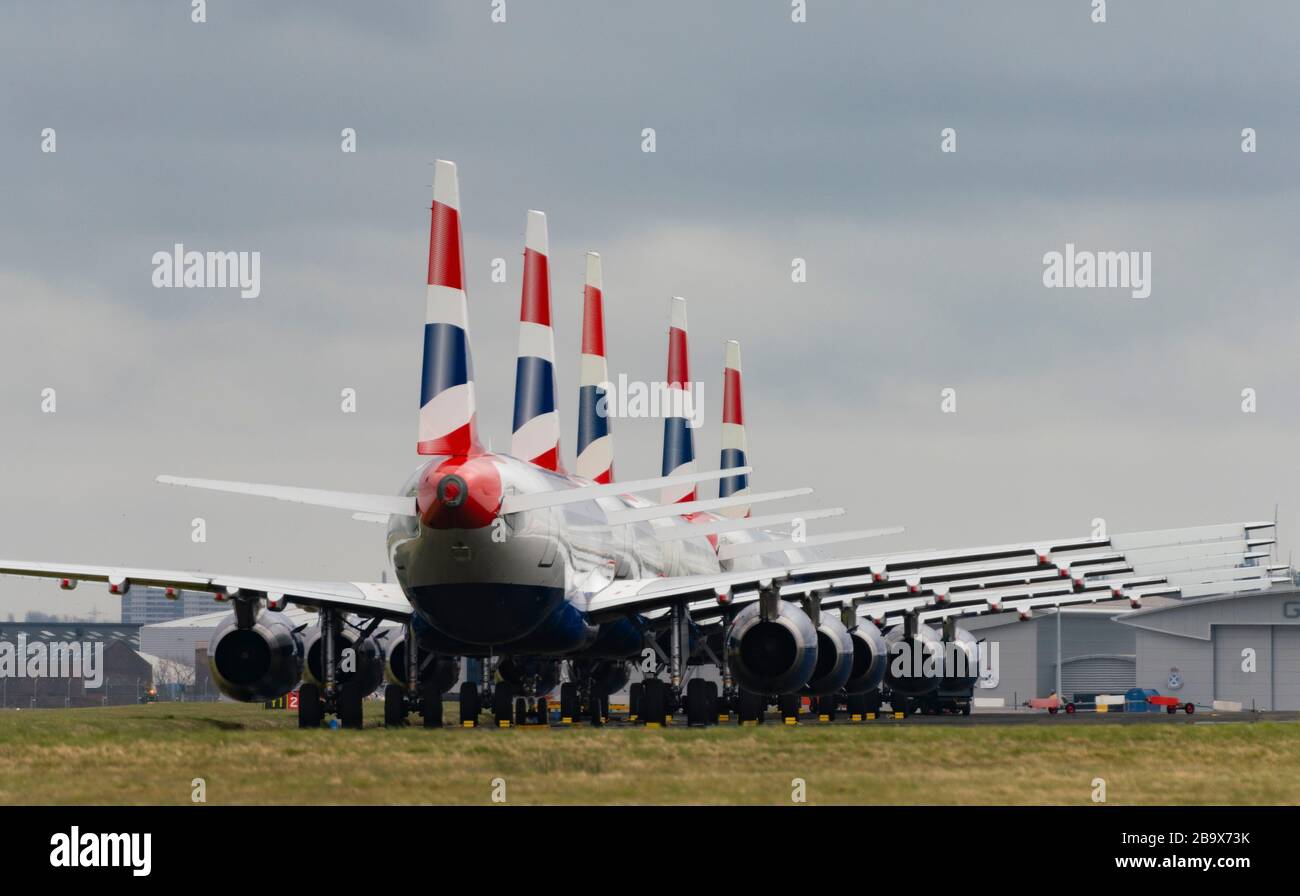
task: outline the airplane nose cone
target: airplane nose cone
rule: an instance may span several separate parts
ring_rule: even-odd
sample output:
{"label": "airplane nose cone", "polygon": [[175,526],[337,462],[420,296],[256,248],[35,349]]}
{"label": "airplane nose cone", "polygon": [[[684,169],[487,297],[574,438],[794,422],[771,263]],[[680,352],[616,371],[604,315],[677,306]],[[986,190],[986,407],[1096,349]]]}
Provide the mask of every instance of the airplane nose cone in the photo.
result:
{"label": "airplane nose cone", "polygon": [[428,527],[441,529],[477,529],[489,525],[495,517],[502,501],[502,488],[500,476],[491,460],[481,457],[469,458],[451,458],[435,467],[430,467],[420,481],[417,496],[417,508],[421,521]]}

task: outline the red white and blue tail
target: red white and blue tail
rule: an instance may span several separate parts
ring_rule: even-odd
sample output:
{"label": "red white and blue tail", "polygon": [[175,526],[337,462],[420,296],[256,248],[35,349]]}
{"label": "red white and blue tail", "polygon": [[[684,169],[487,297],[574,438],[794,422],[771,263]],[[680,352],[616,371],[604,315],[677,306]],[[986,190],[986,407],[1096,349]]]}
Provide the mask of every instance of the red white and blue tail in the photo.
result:
{"label": "red white and blue tail", "polygon": [[531,210],[527,213],[524,271],[520,319],[519,347],[517,361],[513,432],[511,453],[516,457],[553,471],[561,470],[559,420],[556,406],[554,338],[551,319],[548,234],[545,213]]}
{"label": "red white and blue tail", "polygon": [[[727,341],[725,352],[725,357],[720,469],[732,469],[748,466],[746,431],[744,421],[740,347],[737,341]],[[750,490],[748,473],[719,480],[719,497],[748,494]],[[750,509],[748,505],[724,508],[718,511],[721,515],[736,518],[749,517]]]}
{"label": "red white and blue tail", "polygon": [[609,384],[605,347],[602,268],[599,253],[587,252],[582,333],[576,475],[601,483],[613,482],[613,447],[608,414],[602,413],[601,404]]}
{"label": "red white and blue tail", "polygon": [[453,162],[438,160],[435,164],[427,284],[426,317],[417,451],[422,455],[468,455],[481,453],[476,426],[476,410],[468,325],[457,169]]}
{"label": "red white and blue tail", "polygon": [[[665,411],[662,470],[664,476],[696,472],[693,432],[687,416],[671,416],[689,406],[691,391],[688,349],[686,303],[685,298],[673,297],[671,305],[667,375],[669,407]],[[696,485],[687,485],[664,489],[661,494],[661,503],[673,503],[697,500]]]}

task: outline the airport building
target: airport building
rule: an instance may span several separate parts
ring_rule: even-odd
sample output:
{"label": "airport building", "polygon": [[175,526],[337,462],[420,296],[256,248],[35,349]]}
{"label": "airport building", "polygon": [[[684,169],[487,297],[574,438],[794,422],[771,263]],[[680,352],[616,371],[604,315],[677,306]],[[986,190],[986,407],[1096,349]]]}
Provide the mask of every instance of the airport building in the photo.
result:
{"label": "airport building", "polygon": [[140,702],[154,684],[154,668],[149,659],[138,652],[139,625],[44,621],[40,622],[0,622],[0,708],[50,708],[131,704]]}
{"label": "airport building", "polygon": [[1044,697],[1056,691],[1058,656],[1062,697],[1067,701],[1088,702],[1097,694],[1121,694],[1132,687],[1147,688],[1208,708],[1216,700],[1240,703],[1244,709],[1300,710],[1300,589],[1287,583],[1263,591],[1192,598],[1148,598],[1141,609],[1131,609],[1126,601],[1112,601],[1089,606],[1038,611],[1027,621],[1011,613],[962,620],[963,625],[998,657],[976,694],[982,704],[1020,705],[1032,697]]}

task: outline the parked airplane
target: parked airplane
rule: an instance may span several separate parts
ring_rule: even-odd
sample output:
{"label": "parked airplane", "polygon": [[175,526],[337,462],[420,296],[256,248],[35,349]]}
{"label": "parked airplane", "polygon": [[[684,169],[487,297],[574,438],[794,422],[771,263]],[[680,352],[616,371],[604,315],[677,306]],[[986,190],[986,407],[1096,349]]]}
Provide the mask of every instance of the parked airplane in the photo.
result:
{"label": "parked airplane", "polygon": [[[1136,606],[1145,595],[1268,588],[1279,568],[1266,566],[1269,521],[1109,536],[1038,539],[1027,543],[831,560],[818,552],[825,545],[900,531],[888,528],[806,536],[806,522],[840,514],[840,508],[753,514],[753,506],[808,494],[809,488],[753,493],[743,411],[739,345],[725,346],[722,459],[718,471],[697,472],[692,427],[684,416],[665,416],[661,476],[615,482],[612,431],[600,401],[609,387],[604,345],[604,287],[599,255],[587,255],[576,474],[564,471],[557,409],[546,218],[541,212],[528,212],[511,453],[487,452],[479,439],[466,298],[457,170],[452,162],[438,161],[433,191],[417,451],[424,458],[395,496],[167,476],[164,483],[348,510],[361,520],[384,523],[396,583],[320,582],[110,566],[0,561],[0,573],[53,578],[66,590],[83,581],[105,582],[119,596],[135,585],[210,592],[234,610],[209,640],[212,676],[226,695],[243,701],[271,700],[301,685],[299,724],[311,728],[333,713],[349,728],[362,724],[362,699],[386,678],[384,723],[397,726],[417,712],[427,727],[442,726],[442,696],[459,679],[460,657],[481,657],[482,679],[461,685],[460,720],[473,725],[488,702],[499,721],[546,716],[545,698],[560,680],[561,717],[603,720],[609,694],[626,683],[633,660],[649,671],[635,698],[637,717],[654,725],[681,708],[693,724],[708,724],[724,712],[757,722],[774,699],[787,717],[804,694],[855,713],[886,696],[897,710],[970,683],[978,648],[958,617],[1126,597]],[[667,380],[670,391],[691,388],[685,301],[671,301]],[[910,650],[927,659],[956,653],[972,665],[887,663]],[[318,612],[315,626],[296,625],[282,612],[288,603]],[[701,665],[717,666],[722,687],[690,672]],[[697,486],[717,480],[719,498],[699,498]]]}

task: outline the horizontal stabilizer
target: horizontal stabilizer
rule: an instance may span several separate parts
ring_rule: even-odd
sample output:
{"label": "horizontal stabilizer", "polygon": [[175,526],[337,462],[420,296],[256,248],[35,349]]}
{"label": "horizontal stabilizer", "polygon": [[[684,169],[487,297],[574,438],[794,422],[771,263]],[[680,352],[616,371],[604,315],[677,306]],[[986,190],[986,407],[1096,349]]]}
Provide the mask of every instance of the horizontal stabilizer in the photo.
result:
{"label": "horizontal stabilizer", "polygon": [[611,525],[620,525],[673,516],[683,516],[699,512],[719,510],[731,507],[778,500],[812,494],[813,488],[801,488],[757,494],[751,494],[657,505],[650,507],[629,509],[608,514],[608,519]]}
{"label": "horizontal stabilizer", "polygon": [[180,477],[168,475],[161,475],[156,478],[158,483],[198,488],[207,490],[263,497],[289,502],[347,510],[368,514],[396,514],[412,516],[416,514],[415,499],[411,497],[357,493],[265,484]]}
{"label": "horizontal stabilizer", "polygon": [[717,555],[721,561],[781,551],[796,550],[829,544],[855,541],[903,533],[905,528],[896,526],[852,531],[807,537],[798,543],[792,539],[773,541],[761,541],[721,545]]}
{"label": "horizontal stabilizer", "polygon": [[[737,470],[718,470],[701,473],[693,473],[605,484],[595,484],[557,491],[532,494],[507,495],[503,501],[501,514],[510,514],[581,502],[595,499],[696,483],[736,475]],[[747,466],[742,472],[752,472]]]}
{"label": "horizontal stabilizer", "polygon": [[[842,507],[814,510],[794,511],[785,513],[735,520],[730,519],[713,522],[697,523],[688,523],[655,532],[657,539],[667,541],[697,538],[745,529],[788,524],[795,520],[812,520],[843,515],[845,511]],[[735,470],[727,470],[726,475],[735,475]]]}

